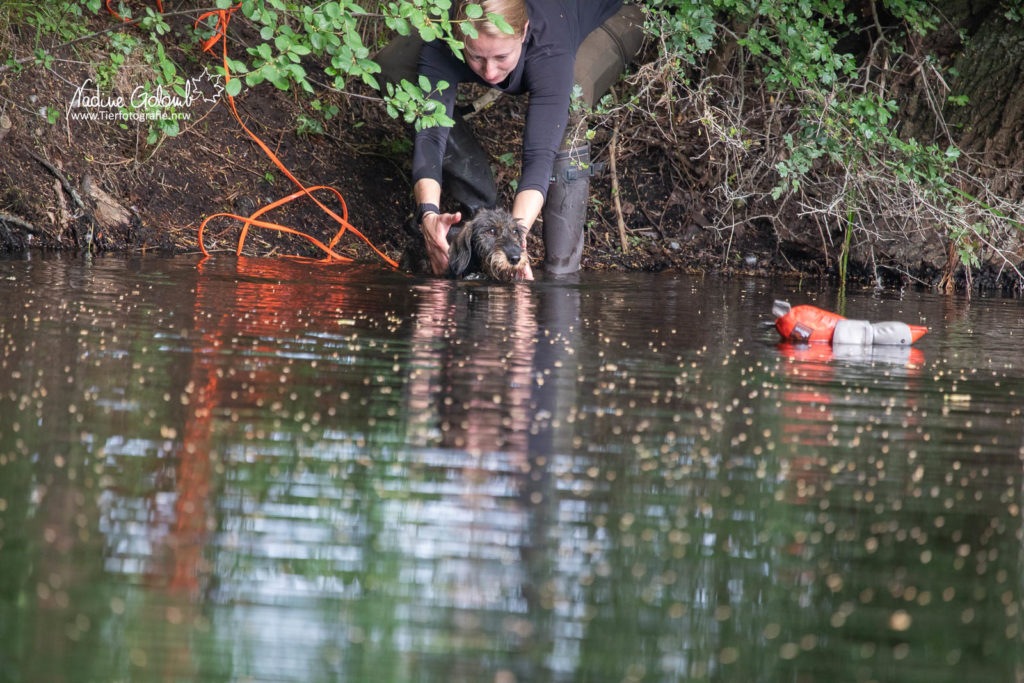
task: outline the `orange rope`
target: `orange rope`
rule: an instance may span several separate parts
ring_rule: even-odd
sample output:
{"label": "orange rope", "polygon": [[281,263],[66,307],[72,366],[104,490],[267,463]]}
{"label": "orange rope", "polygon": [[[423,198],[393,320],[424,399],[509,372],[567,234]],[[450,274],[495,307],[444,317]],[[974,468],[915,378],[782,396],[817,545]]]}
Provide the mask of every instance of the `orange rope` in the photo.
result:
{"label": "orange rope", "polygon": [[[198,233],[198,242],[203,255],[210,256],[203,242],[203,235],[206,224],[212,219],[218,217],[228,217],[243,222],[237,250],[240,256],[251,225],[305,238],[325,252],[327,261],[332,259],[348,262],[353,260],[335,253],[334,247],[346,231],[351,231],[392,267],[397,268],[398,264],[386,255],[348,221],[347,205],[341,193],[328,186],[305,187],[283,164],[274,152],[245,125],[236,108],[233,96],[225,91],[231,111],[242,128],[255,142],[281,171],[297,186],[299,190],[260,209],[247,218],[227,213],[220,213],[209,216],[201,224]],[[328,245],[300,231],[277,224],[256,220],[262,214],[302,196],[308,197],[340,226],[338,231]],[[232,79],[228,63],[226,31],[231,15],[242,6],[240,1],[233,8],[209,11],[201,15],[194,24],[195,29],[208,17],[215,16],[217,20],[213,35],[202,43],[203,52],[211,51],[218,41],[222,41],[222,60],[226,86]],[[341,204],[342,216],[338,215],[315,197],[311,192],[324,189],[333,193]],[[106,0],[107,9],[115,16],[121,18],[110,6],[111,0]],[[163,11],[162,0],[156,0],[159,11]]]}
{"label": "orange rope", "polygon": [[[329,259],[333,259],[345,262],[352,262],[350,258],[337,254],[333,249],[333,241],[330,246],[325,244],[313,237],[292,228],[273,223],[256,220],[251,216],[247,218],[239,215],[227,213],[216,213],[204,220],[199,229],[199,240],[202,247],[202,236],[206,223],[215,217],[226,217],[245,222],[242,230],[246,230],[251,225],[302,237],[308,240],[327,254]],[[239,242],[237,254],[241,256],[243,235]],[[304,193],[297,192],[287,198],[288,201]],[[208,252],[203,248],[204,255],[209,256]]]}

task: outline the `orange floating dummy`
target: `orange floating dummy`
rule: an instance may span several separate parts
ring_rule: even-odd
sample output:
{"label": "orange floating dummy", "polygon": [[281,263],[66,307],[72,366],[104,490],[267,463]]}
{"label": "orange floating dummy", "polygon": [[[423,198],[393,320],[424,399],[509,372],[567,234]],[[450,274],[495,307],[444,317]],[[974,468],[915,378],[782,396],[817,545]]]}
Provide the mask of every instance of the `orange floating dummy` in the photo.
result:
{"label": "orange floating dummy", "polygon": [[795,342],[829,342],[834,344],[883,345],[909,345],[916,341],[928,331],[926,327],[891,321],[877,323],[861,320],[849,320],[842,316],[808,305],[791,306],[788,302],[775,300],[772,311],[776,317],[775,326],[784,340]]}

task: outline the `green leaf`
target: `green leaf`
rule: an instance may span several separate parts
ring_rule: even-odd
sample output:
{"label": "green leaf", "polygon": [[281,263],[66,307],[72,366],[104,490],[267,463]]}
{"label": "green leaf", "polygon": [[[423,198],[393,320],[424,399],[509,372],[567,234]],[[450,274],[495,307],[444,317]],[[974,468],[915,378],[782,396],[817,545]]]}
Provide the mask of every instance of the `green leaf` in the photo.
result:
{"label": "green leaf", "polygon": [[345,32],[344,39],[344,44],[354,51],[363,47],[362,41],[361,37],[357,31]]}
{"label": "green leaf", "polygon": [[274,63],[268,63],[263,65],[260,69],[266,79],[276,84],[276,81],[281,78],[281,72]]}
{"label": "green leaf", "polygon": [[494,13],[487,13],[487,19],[497,27],[501,31],[506,34],[511,35],[515,34],[513,27],[509,24],[502,15]]}
{"label": "green leaf", "polygon": [[233,97],[237,96],[240,93],[242,85],[240,78],[233,78],[227,82],[225,88],[225,92],[229,95]]}
{"label": "green leaf", "polygon": [[366,73],[381,73],[381,68],[379,64],[371,60],[360,58],[357,63],[361,70]]}
{"label": "green leaf", "polygon": [[413,84],[409,81],[404,78],[399,84],[402,89],[403,90],[410,95],[418,97],[421,93],[417,86]]}
{"label": "green leaf", "polygon": [[464,11],[466,15],[469,19],[474,20],[481,18],[484,14],[483,9],[480,5],[476,4],[467,4]]}

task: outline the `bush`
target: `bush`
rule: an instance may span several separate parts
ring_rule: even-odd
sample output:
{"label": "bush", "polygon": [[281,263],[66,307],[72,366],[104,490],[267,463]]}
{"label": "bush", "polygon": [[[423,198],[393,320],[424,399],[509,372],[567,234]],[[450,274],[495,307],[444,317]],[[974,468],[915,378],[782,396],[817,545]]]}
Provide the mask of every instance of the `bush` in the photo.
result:
{"label": "bush", "polygon": [[[717,227],[724,232],[753,219],[770,220],[778,234],[788,233],[793,218],[812,219],[819,229],[824,252],[837,251],[842,265],[852,248],[878,274],[881,253],[899,253],[901,243],[917,246],[919,257],[925,241],[949,241],[952,246],[946,277],[961,263],[967,276],[985,260],[1023,277],[1004,249],[1019,242],[1024,216],[1018,203],[990,194],[952,138],[922,141],[902,136],[896,77],[899,71],[917,73],[948,99],[932,98],[932,112],[943,131],[942,110],[947,104],[963,106],[964,98],[948,91],[940,63],[929,54],[910,54],[904,45],[936,30],[939,20],[930,3],[917,0],[894,0],[870,4],[871,17],[856,16],[837,0],[776,0],[770,3],[752,3],[747,0],[648,0],[654,34],[660,36],[658,79],[669,90],[679,92],[708,137],[708,161],[718,167],[716,192],[723,206]],[[653,82],[649,73],[642,82]]]}

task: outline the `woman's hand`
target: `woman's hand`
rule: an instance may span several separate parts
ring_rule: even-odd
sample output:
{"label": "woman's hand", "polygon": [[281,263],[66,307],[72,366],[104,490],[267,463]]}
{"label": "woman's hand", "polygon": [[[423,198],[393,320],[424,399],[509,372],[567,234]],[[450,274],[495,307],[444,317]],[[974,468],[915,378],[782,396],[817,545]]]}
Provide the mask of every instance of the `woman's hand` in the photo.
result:
{"label": "woman's hand", "polygon": [[524,233],[522,244],[523,254],[523,258],[527,259],[525,266],[520,270],[520,274],[516,279],[527,281],[533,281],[534,277],[528,255],[527,242],[527,238],[528,230],[526,235]]}
{"label": "woman's hand", "polygon": [[443,275],[447,273],[449,264],[447,235],[450,228],[461,220],[461,212],[440,214],[431,212],[425,214],[422,218],[420,226],[425,238],[429,260],[435,275]]}

